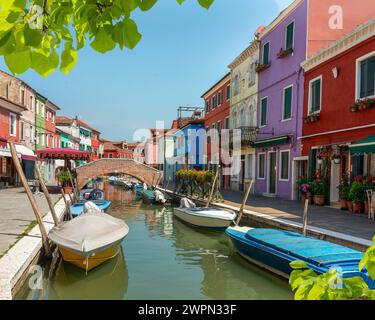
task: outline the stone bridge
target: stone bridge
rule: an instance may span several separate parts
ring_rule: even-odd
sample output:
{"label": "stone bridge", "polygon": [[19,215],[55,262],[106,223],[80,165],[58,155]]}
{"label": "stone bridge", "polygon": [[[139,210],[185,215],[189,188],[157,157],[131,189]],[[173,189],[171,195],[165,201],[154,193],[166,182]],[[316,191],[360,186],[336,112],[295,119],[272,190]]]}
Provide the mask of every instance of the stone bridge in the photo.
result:
{"label": "stone bridge", "polygon": [[158,185],[163,177],[163,173],[153,168],[135,161],[127,159],[102,159],[80,166],[76,168],[78,188],[81,189],[90,181],[88,180],[101,176],[108,176],[114,174],[125,174],[133,177],[137,179],[150,185]]}

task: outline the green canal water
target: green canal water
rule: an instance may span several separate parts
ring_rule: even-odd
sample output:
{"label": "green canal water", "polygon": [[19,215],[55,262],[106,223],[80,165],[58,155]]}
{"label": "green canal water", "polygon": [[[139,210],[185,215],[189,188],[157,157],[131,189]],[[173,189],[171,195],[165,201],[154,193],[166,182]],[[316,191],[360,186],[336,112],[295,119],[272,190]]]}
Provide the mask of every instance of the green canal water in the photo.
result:
{"label": "green canal water", "polygon": [[81,300],[94,299],[130,299],[173,300],[200,299],[281,300],[293,298],[287,282],[249,264],[233,252],[226,236],[221,233],[200,231],[191,228],[173,217],[172,207],[149,206],[135,200],[134,194],[109,185],[105,187],[108,199],[112,201],[112,205],[108,213],[127,222],[130,228],[129,234],[122,244],[122,251],[119,256],[88,273],[60,260],[56,267],[50,268],[49,263],[44,264],[42,285],[38,289],[30,290],[28,282],[20,291],[16,299],[49,299],[56,300],[77,299]]}

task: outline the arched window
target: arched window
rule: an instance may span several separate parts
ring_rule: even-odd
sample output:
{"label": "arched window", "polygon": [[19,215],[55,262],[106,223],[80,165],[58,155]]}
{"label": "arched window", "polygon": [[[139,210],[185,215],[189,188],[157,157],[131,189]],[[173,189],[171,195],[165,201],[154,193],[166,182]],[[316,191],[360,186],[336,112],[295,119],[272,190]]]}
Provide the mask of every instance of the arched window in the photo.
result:
{"label": "arched window", "polygon": [[239,93],[239,76],[237,73],[234,78],[233,89],[234,93],[233,91],[233,94],[236,95]]}

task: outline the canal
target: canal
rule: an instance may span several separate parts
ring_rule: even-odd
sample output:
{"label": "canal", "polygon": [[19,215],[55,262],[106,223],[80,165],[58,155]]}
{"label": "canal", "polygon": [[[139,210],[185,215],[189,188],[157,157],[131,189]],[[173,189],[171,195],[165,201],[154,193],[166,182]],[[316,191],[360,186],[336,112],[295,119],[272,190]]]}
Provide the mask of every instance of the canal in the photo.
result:
{"label": "canal", "polygon": [[[150,206],[136,200],[134,193],[107,184],[103,187],[112,203],[108,214],[126,221],[131,231],[123,243],[121,254],[114,259],[93,270],[86,275],[84,271],[60,260],[53,269],[48,261],[43,267],[43,281],[37,282],[30,278],[15,299],[50,299],[54,300],[67,299],[79,300],[96,299],[144,299],[159,300],[222,299],[259,300],[290,299],[294,298],[287,282],[251,265],[232,252],[229,242],[224,234],[193,229],[174,218],[172,207]],[[30,282],[35,289],[30,289]]]}

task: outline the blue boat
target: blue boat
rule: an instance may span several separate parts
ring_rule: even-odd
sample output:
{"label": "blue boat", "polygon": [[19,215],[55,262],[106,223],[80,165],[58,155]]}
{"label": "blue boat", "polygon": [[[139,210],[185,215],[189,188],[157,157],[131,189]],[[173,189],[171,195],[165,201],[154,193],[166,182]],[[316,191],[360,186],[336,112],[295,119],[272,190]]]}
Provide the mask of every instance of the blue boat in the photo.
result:
{"label": "blue boat", "polygon": [[288,279],[292,270],[290,263],[297,260],[305,262],[312,270],[319,274],[324,273],[335,267],[341,274],[343,278],[360,277],[367,283],[370,289],[375,289],[375,280],[371,279],[367,272],[359,272],[359,264],[363,257],[363,253],[344,246],[339,245],[309,237],[293,232],[269,229],[255,229],[244,227],[231,227],[226,230],[226,234],[230,237],[235,249],[242,257],[255,264],[272,272]]}
{"label": "blue boat", "polygon": [[[74,218],[83,214],[83,210],[84,206],[87,201],[83,202],[80,202],[70,206],[70,211],[73,217]],[[103,212],[105,212],[110,206],[111,205],[111,201],[91,201]]]}
{"label": "blue boat", "polygon": [[108,178],[109,182],[111,185],[115,185],[117,181],[117,178],[113,176],[112,176]]}

